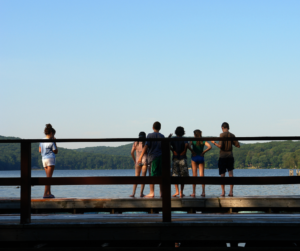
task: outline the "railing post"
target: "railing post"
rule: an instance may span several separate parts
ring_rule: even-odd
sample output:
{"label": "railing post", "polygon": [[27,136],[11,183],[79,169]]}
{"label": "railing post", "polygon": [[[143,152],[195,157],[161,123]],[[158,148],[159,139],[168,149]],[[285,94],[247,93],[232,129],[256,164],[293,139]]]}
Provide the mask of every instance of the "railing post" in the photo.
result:
{"label": "railing post", "polygon": [[162,141],[161,145],[162,149],[162,181],[161,185],[162,193],[162,208],[163,222],[171,222],[171,186],[170,181],[171,183],[170,174],[170,169],[171,165],[170,160],[170,143],[167,141]]}
{"label": "railing post", "polygon": [[31,222],[31,144],[32,143],[24,141],[26,142],[21,142],[21,200],[20,198],[21,203],[20,208],[21,208],[20,213],[21,211],[20,222],[22,224],[27,224]]}

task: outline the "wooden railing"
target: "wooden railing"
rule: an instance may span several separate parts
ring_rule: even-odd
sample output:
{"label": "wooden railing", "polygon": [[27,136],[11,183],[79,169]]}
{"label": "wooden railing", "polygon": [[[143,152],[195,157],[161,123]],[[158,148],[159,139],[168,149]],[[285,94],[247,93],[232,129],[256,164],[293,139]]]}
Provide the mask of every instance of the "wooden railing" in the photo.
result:
{"label": "wooden railing", "polygon": [[[20,224],[29,224],[31,221],[31,185],[103,185],[146,184],[161,184],[162,190],[162,214],[163,222],[171,222],[171,184],[205,184],[218,185],[222,184],[247,185],[256,185],[295,184],[300,184],[300,176],[283,176],[261,177],[171,177],[170,174],[171,161],[170,157],[170,141],[192,141],[196,138],[162,138],[147,139],[147,141],[161,141],[162,155],[162,162],[163,168],[161,177],[136,177],[132,176],[110,177],[71,177],[31,178],[31,143],[44,142],[86,142],[133,142],[139,140],[135,138],[117,138],[113,139],[58,139],[54,140],[40,139],[8,140],[0,140],[0,143],[21,143],[21,178],[0,178],[0,186],[21,186],[20,211]],[[279,141],[286,140],[300,140],[300,137],[236,137],[235,140],[244,141],[268,141],[275,140]],[[202,137],[202,141],[225,141],[232,140],[232,138]]]}

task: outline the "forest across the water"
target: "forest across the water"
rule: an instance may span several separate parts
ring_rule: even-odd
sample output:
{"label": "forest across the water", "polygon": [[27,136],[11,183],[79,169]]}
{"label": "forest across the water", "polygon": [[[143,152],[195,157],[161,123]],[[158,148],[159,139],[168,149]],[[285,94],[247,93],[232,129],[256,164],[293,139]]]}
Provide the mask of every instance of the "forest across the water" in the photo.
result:
{"label": "forest across the water", "polygon": [[[240,149],[234,147],[233,152],[235,160],[235,168],[243,169],[254,168],[259,168],[263,169],[270,168],[277,168],[300,169],[300,141],[272,141],[274,142],[260,143],[242,144]],[[61,148],[58,143],[59,152],[56,159],[56,169],[67,169],[71,170],[88,169],[131,169],[135,167],[131,155],[132,143],[116,147],[108,147],[104,146],[80,148],[81,149],[71,149]],[[0,143],[0,170],[20,170],[20,144],[16,143]],[[205,167],[211,169],[217,168],[219,153],[219,149],[213,146],[212,150],[205,154]],[[42,163],[40,154],[38,150],[39,143],[32,143],[32,167],[42,169]],[[191,164],[191,155],[189,151],[187,152],[189,167]],[[8,137],[0,136],[0,139],[20,139],[13,137]]]}

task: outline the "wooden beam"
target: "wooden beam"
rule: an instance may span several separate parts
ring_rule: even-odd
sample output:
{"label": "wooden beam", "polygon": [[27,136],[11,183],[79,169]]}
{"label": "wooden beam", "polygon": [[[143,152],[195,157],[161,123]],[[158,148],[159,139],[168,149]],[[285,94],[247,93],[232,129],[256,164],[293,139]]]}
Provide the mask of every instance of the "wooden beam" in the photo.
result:
{"label": "wooden beam", "polygon": [[[140,140],[137,138],[75,138],[71,139],[67,138],[65,139],[61,138],[63,139],[26,139],[4,140],[0,140],[0,143],[19,143],[26,142],[30,143],[51,142],[83,142],[134,142]],[[261,137],[235,137],[235,140],[242,141],[273,141],[300,140],[300,136],[263,136]],[[186,137],[184,138],[148,138],[147,141],[159,141],[163,142],[164,141],[168,142],[176,140],[177,141],[192,141],[196,139],[193,137]],[[203,142],[204,141],[231,141],[232,139],[233,138],[223,137],[202,137]]]}
{"label": "wooden beam", "polygon": [[20,220],[21,224],[27,224],[31,222],[31,143],[29,142],[22,142],[21,145],[21,215]]}
{"label": "wooden beam", "polygon": [[170,172],[171,165],[170,156],[170,143],[168,142],[162,142],[161,146],[162,152],[162,178],[161,182],[162,196],[162,204],[163,222],[171,222],[171,193]]}
{"label": "wooden beam", "polygon": [[[31,178],[31,184],[34,185],[109,185],[116,184],[114,185],[135,184],[161,184],[161,177],[146,177],[124,176],[106,176],[104,177],[55,177],[49,178],[37,177]],[[224,184],[228,185],[232,184],[237,185],[265,185],[288,184],[300,184],[300,176],[277,176],[255,177],[213,177],[206,176],[204,177],[169,177],[171,184],[206,184],[215,185]],[[166,165],[163,165],[163,170],[171,168]],[[5,184],[9,184],[7,180]],[[168,171],[170,176],[169,169]]]}

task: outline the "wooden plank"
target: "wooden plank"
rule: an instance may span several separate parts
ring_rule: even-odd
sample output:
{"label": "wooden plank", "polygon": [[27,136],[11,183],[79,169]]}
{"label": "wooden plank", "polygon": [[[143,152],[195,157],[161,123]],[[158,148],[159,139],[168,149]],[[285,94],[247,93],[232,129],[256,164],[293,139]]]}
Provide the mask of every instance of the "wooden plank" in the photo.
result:
{"label": "wooden plank", "polygon": [[0,186],[20,186],[21,184],[21,178],[0,178]]}
{"label": "wooden plank", "polygon": [[[183,241],[236,241],[240,242],[255,241],[300,241],[299,227],[300,221],[296,215],[287,215],[279,217],[273,216],[273,217],[261,215],[257,216],[249,215],[238,216],[232,215],[215,215],[207,216],[199,215],[193,216],[189,215],[173,217],[172,223],[162,223],[160,215],[139,215],[129,217],[125,215],[90,216],[78,215],[51,215],[43,218],[48,218],[48,222],[42,221],[42,216],[32,216],[32,224],[23,226],[18,224],[6,223],[0,219],[0,240],[13,241],[38,241],[42,242],[51,241],[83,241],[87,240],[92,241],[115,241],[113,240],[126,241],[134,240]],[[140,220],[144,218],[147,222],[134,223],[132,219]],[[75,223],[74,219],[79,219]]]}
{"label": "wooden plank", "polygon": [[202,208],[206,207],[206,203],[207,199],[201,198],[196,198],[194,199],[181,199],[181,207],[185,208],[187,207],[191,207],[191,208],[195,207]]}
{"label": "wooden plank", "polygon": [[[97,138],[75,138],[71,139],[69,138],[65,139],[61,138],[62,139],[54,139],[49,140],[45,139],[28,139],[0,140],[0,144],[3,143],[18,143],[27,142],[31,143],[50,142],[83,142],[81,143],[88,142],[134,142],[140,140],[137,138],[103,138],[105,139]],[[260,137],[236,137],[235,139],[239,141],[274,141],[291,140],[300,140],[300,136],[264,136]],[[184,138],[150,138],[146,140],[149,141],[155,141],[168,142],[176,140],[179,141],[192,141],[195,139],[192,137],[186,137]],[[203,137],[202,140],[205,141],[225,141],[232,140],[232,138],[222,137]]]}
{"label": "wooden plank", "polygon": [[[179,248],[171,247],[105,247],[105,250],[110,251],[156,251],[154,250],[161,251],[175,251]],[[71,247],[77,243],[69,243],[69,247],[49,247],[45,246],[42,250],[47,251],[82,251],[83,249],[86,251],[99,251],[99,247],[95,248],[96,247]],[[226,247],[209,247],[202,246],[198,247],[180,247],[180,251],[199,251],[200,247],[202,251],[241,251],[240,247],[232,247],[229,249]],[[283,251],[281,250],[288,251],[294,251],[299,250],[299,247],[292,247],[286,246],[288,247],[258,247],[248,248],[246,247],[242,248],[243,251]],[[36,248],[1,248],[1,251],[31,251],[36,250]],[[65,241],[64,245],[68,244]]]}
{"label": "wooden plank", "polygon": [[127,176],[106,176],[104,177],[54,177],[50,178],[40,177],[35,177],[31,179],[31,181],[32,185],[36,185],[36,186],[40,185],[44,186],[45,185],[105,185],[118,184],[116,185],[128,184],[132,185],[133,184],[161,184],[161,177],[149,177],[143,176],[145,177]]}
{"label": "wooden plank", "polygon": [[171,165],[170,156],[170,143],[168,142],[163,141],[161,145],[162,151],[162,179],[161,183],[162,197],[162,206],[163,222],[171,222],[171,193],[170,172]]}
{"label": "wooden plank", "polygon": [[[96,185],[110,185],[115,184],[119,185],[126,184],[161,184],[161,177],[154,177],[116,176],[106,176],[104,177],[54,177],[50,178],[40,177],[35,177],[31,179],[32,185]],[[216,185],[223,184],[228,185],[232,184],[239,185],[265,185],[288,184],[300,184],[300,176],[286,176],[252,177],[224,177],[206,176],[204,177],[169,177],[171,180],[171,184],[205,184]]]}
{"label": "wooden plank", "polygon": [[21,204],[20,208],[21,216],[20,218],[21,224],[26,224],[30,223],[31,211],[31,143],[29,142],[22,142],[21,145],[21,196],[20,201],[21,199]]}
{"label": "wooden plank", "polygon": [[[220,198],[216,197],[194,198],[171,198],[171,208],[175,209],[198,208],[206,209],[215,208],[263,208],[300,209],[300,196],[256,196],[250,197],[230,197]],[[31,199],[31,207],[34,209],[74,209],[72,208],[81,209],[109,209],[113,208],[118,209],[154,209],[162,209],[162,198],[127,198],[99,199],[91,198],[66,198],[44,199]],[[20,200],[17,198],[0,198],[0,210],[16,209],[20,209]]]}
{"label": "wooden plank", "polygon": [[216,185],[223,184],[228,185],[232,184],[237,185],[265,185],[288,184],[300,184],[300,176],[282,176],[248,177],[212,177],[206,176],[204,177],[171,177],[171,184],[181,184],[179,183],[188,184],[199,184]]}
{"label": "wooden plank", "polygon": [[[241,225],[258,224],[258,225],[263,223],[268,225],[285,224],[289,224],[292,226],[300,225],[300,219],[298,214],[282,214],[278,215],[262,214],[236,214],[232,215],[224,214],[172,214],[174,223],[180,223],[189,225],[202,224],[212,225],[219,224],[228,224],[232,226]],[[89,223],[109,223],[113,222],[124,223],[141,223],[162,222],[160,214],[117,214],[113,215],[103,214],[82,214],[78,215],[64,214],[44,214],[42,215],[32,215],[33,223],[57,224],[82,222],[82,224]],[[19,216],[15,214],[9,215],[0,215],[0,224],[6,224],[10,222],[16,222]]]}

